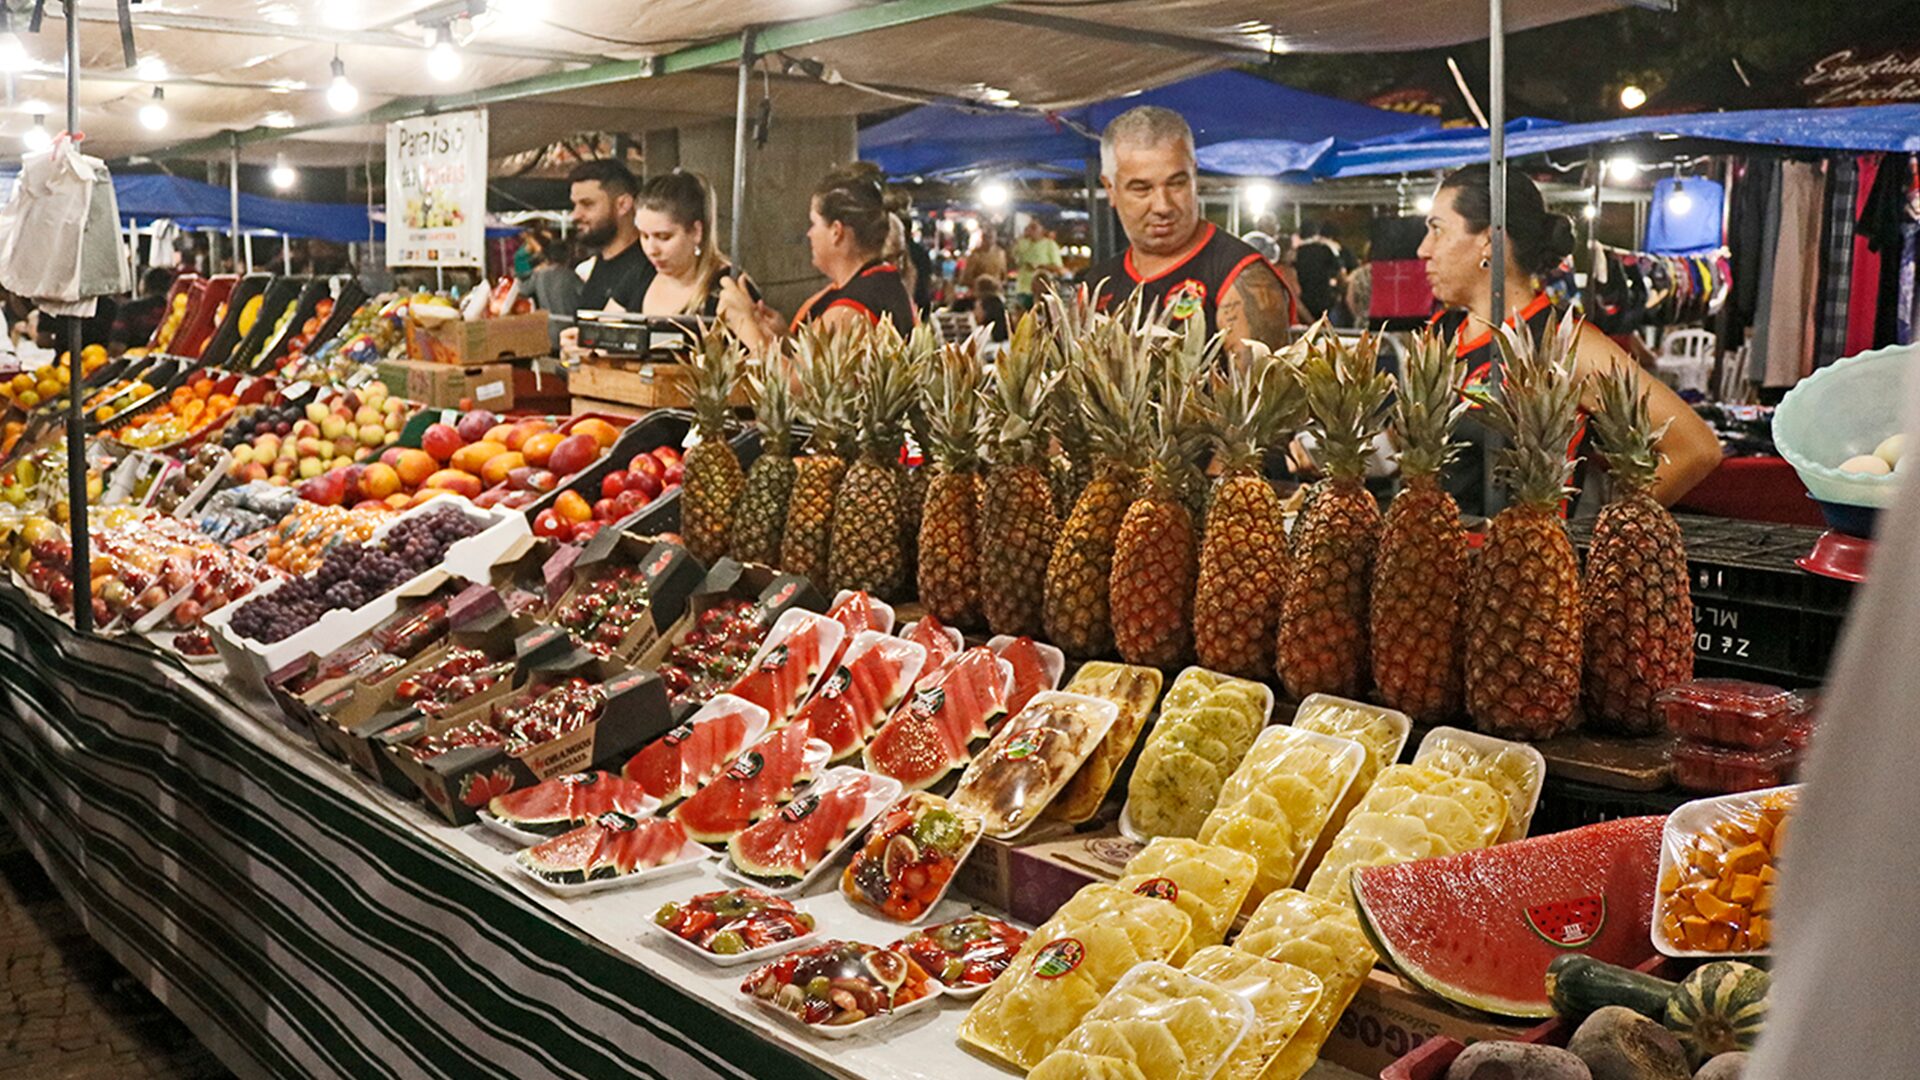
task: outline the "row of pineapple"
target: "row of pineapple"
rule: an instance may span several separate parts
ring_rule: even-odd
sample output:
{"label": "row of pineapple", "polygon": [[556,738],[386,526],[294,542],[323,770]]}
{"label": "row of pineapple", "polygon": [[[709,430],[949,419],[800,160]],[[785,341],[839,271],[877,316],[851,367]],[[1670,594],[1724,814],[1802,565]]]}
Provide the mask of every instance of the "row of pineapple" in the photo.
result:
{"label": "row of pineapple", "polygon": [[[1481,729],[1512,738],[1550,738],[1586,715],[1607,729],[1635,733],[1658,727],[1654,693],[1691,675],[1692,625],[1684,552],[1676,523],[1651,496],[1658,445],[1634,371],[1597,376],[1593,422],[1617,495],[1598,520],[1584,578],[1562,520],[1582,386],[1572,367],[1577,325],[1570,319],[1551,327],[1538,347],[1526,333],[1502,335],[1506,375],[1497,394],[1472,391],[1486,424],[1504,436],[1496,471],[1509,496],[1476,559],[1440,477],[1455,452],[1454,427],[1469,407],[1464,368],[1446,341],[1421,336],[1396,379],[1378,370],[1375,343],[1313,332],[1278,355],[1256,345],[1229,361],[1194,321],[1180,331],[1131,304],[1109,314],[1057,296],[1023,321],[990,371],[972,345],[941,345],[927,327],[905,338],[884,326],[807,330],[789,355],[751,366],[718,337],[702,349],[694,399],[702,443],[686,455],[684,530],[695,555],[775,564],[826,586],[900,598],[913,584],[926,610],[952,625],[1047,638],[1069,653],[1172,669],[1192,659],[1219,672],[1280,682],[1291,696],[1367,694],[1426,723],[1468,714]],[[1303,424],[1318,437],[1324,471],[1288,536],[1280,498],[1261,473],[1266,455]],[[745,475],[724,438],[729,397],[742,377],[754,380],[765,451]],[[1390,427],[1404,484],[1385,516],[1363,482],[1374,437]],[[929,460],[909,470],[900,451],[910,430]],[[791,445],[795,419],[811,427],[805,447]]]}

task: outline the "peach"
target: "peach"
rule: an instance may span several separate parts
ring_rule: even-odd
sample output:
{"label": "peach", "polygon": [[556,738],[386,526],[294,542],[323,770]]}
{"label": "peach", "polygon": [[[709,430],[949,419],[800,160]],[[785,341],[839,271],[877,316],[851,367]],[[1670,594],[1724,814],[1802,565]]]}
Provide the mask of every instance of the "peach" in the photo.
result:
{"label": "peach", "polygon": [[552,432],[542,432],[527,438],[520,448],[529,463],[536,466],[547,467],[553,453],[563,440],[561,436]]}
{"label": "peach", "polygon": [[546,421],[538,419],[529,419],[516,422],[505,440],[505,444],[509,450],[524,451],[524,444],[534,436],[552,431],[551,425]]}
{"label": "peach", "polygon": [[384,500],[398,492],[401,486],[401,479],[395,468],[383,462],[378,462],[366,467],[361,477],[361,489],[368,499]]}
{"label": "peach", "polygon": [[490,486],[496,486],[508,482],[511,472],[525,465],[524,455],[515,451],[505,451],[487,459],[480,472],[483,482]]}
{"label": "peach", "polygon": [[437,488],[465,496],[470,499],[480,494],[482,489],[479,478],[462,470],[448,468],[439,470],[431,475],[424,486],[428,488]]}
{"label": "peach", "polygon": [[403,485],[410,489],[420,487],[438,468],[438,464],[431,455],[424,451],[413,449],[404,449],[399,455],[394,467]]}
{"label": "peach", "polygon": [[486,464],[492,458],[509,453],[503,445],[483,440],[467,445],[454,453],[449,463],[451,467],[475,475],[481,475]]}

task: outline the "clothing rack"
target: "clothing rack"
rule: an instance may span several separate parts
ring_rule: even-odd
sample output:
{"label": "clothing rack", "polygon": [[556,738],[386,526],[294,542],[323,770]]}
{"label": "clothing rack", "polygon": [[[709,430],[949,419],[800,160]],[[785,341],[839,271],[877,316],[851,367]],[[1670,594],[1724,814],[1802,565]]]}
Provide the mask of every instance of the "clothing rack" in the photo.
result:
{"label": "clothing rack", "polygon": [[1645,329],[1702,326],[1717,316],[1733,290],[1730,251],[1724,247],[1683,255],[1658,254],[1595,244],[1595,261],[1578,296],[1589,322],[1612,336]]}

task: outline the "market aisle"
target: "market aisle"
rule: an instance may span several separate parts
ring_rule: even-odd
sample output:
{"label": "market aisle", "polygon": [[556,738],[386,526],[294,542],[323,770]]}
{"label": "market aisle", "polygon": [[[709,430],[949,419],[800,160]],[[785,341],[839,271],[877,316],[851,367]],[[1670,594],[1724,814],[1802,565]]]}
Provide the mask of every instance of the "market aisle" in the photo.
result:
{"label": "market aisle", "polygon": [[0,1080],[215,1080],[231,1076],[191,1033],[90,938],[37,863],[0,827],[0,996]]}

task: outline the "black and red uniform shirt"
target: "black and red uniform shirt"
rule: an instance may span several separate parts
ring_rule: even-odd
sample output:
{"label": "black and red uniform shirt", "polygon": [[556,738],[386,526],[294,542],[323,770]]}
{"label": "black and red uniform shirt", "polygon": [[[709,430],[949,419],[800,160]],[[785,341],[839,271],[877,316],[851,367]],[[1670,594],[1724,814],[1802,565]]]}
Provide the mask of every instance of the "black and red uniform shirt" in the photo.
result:
{"label": "black and red uniform shirt", "polygon": [[795,330],[837,307],[851,308],[871,322],[890,321],[902,335],[911,333],[918,321],[914,305],[897,266],[889,262],[875,260],[865,265],[843,286],[828,286],[808,300],[794,317],[792,326]]}
{"label": "black and red uniform shirt", "polygon": [[[1474,405],[1456,427],[1456,438],[1464,444],[1443,477],[1444,487],[1453,495],[1463,513],[1478,516],[1486,514],[1484,483],[1487,430],[1479,419],[1480,406]],[[1467,390],[1488,389],[1499,355],[1491,328],[1483,326],[1476,335],[1459,336],[1460,328],[1466,323],[1467,313],[1455,308],[1436,313],[1428,324],[1456,343],[1457,355],[1468,363]],[[1540,293],[1517,314],[1536,344],[1540,342],[1553,309],[1548,294]],[[1582,459],[1588,431],[1584,411],[1568,452],[1569,461]],[[1514,319],[1509,317],[1508,326],[1514,325]]]}
{"label": "black and red uniform shirt", "polygon": [[[1208,334],[1218,333],[1218,299],[1231,290],[1241,274],[1258,264],[1279,279],[1269,262],[1249,244],[1209,223],[1204,223],[1197,243],[1170,267],[1144,279],[1138,272],[1131,246],[1120,256],[1092,267],[1079,278],[1096,290],[1096,305],[1102,311],[1139,288],[1144,300],[1166,313],[1173,322],[1180,323],[1196,315],[1204,315]],[[1289,294],[1289,319],[1293,316],[1294,298]]]}

